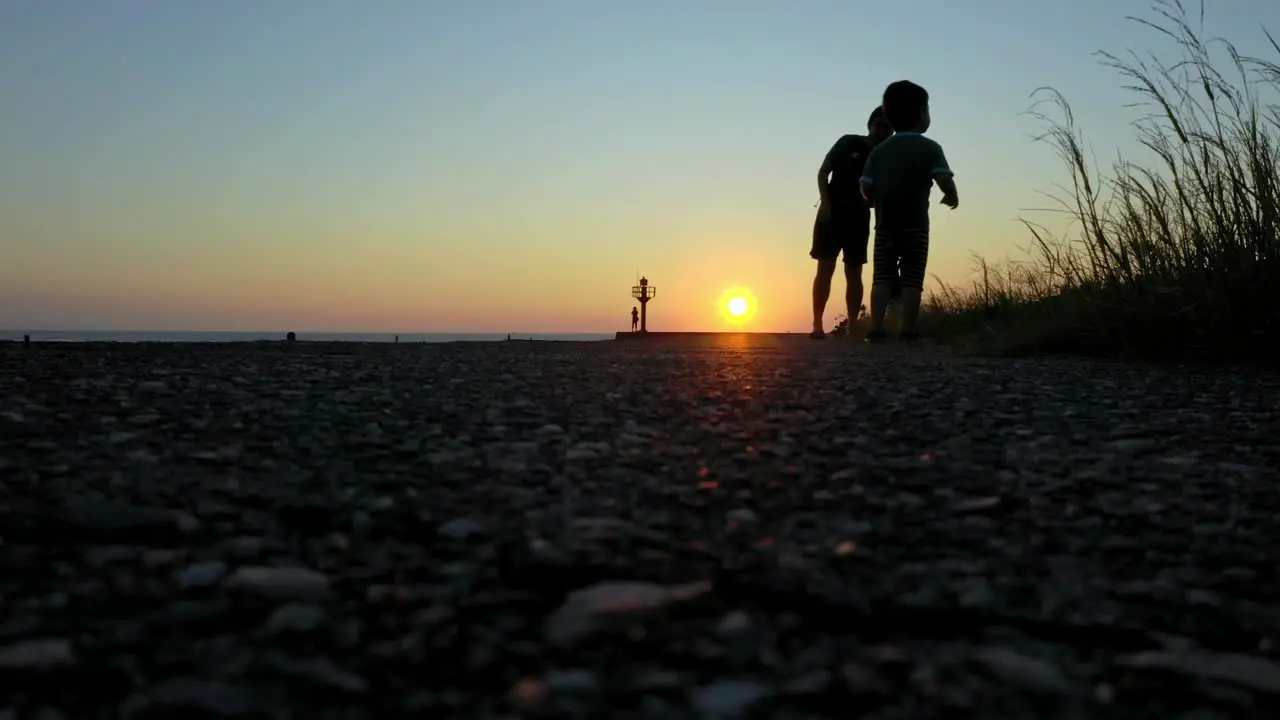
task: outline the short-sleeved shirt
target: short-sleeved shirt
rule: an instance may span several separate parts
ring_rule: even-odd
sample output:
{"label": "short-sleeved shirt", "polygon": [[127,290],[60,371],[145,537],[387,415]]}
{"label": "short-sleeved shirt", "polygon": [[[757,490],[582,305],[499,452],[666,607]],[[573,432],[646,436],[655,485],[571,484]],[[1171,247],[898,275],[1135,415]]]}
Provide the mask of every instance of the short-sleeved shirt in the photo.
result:
{"label": "short-sleeved shirt", "polygon": [[929,199],[935,175],[952,173],[941,146],[935,141],[915,132],[898,132],[877,146],[868,157],[860,183],[867,186],[876,211],[876,229],[927,229],[929,225]]}
{"label": "short-sleeved shirt", "polygon": [[859,181],[872,148],[867,138],[859,135],[843,135],[832,147],[827,154],[826,163],[831,169],[831,178],[828,186],[831,200],[836,211],[849,210],[867,213],[868,209],[859,189]]}

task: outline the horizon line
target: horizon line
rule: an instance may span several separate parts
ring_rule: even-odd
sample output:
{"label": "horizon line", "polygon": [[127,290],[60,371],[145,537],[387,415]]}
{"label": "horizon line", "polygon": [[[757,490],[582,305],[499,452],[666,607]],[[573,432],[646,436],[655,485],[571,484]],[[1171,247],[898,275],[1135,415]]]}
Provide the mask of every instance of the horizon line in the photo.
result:
{"label": "horizon line", "polygon": [[[613,336],[620,333],[629,334],[633,332],[626,329],[579,331],[488,331],[476,330],[454,331],[381,331],[359,330],[307,330],[303,331],[267,330],[245,330],[107,329],[25,329],[0,328],[0,341],[5,337],[15,337],[20,341],[24,335],[49,334],[105,334],[154,335],[161,334],[184,335],[257,335],[273,337],[285,337],[290,331],[300,338],[306,335],[357,335],[406,336],[423,335],[492,336],[511,335],[513,339],[517,336]],[[651,334],[789,334],[802,331],[796,330],[700,329],[696,330],[666,330],[650,331]]]}
{"label": "horizon line", "polygon": [[292,330],[186,329],[88,328],[34,328],[28,329],[0,328],[0,334],[63,333],[211,333],[234,334],[286,334],[291,331],[297,334],[381,334],[389,335],[458,334],[538,334],[546,335],[555,334],[565,335],[582,334],[612,334],[619,330],[561,331],[522,330],[518,331],[498,330],[414,330],[410,331],[380,330],[322,329]]}

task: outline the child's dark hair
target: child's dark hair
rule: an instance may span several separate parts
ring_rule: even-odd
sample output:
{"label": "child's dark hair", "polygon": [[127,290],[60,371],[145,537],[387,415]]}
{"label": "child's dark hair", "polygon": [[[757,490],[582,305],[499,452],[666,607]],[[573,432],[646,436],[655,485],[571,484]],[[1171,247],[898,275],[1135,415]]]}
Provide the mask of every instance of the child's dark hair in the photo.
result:
{"label": "child's dark hair", "polygon": [[928,105],[929,99],[928,92],[922,87],[910,81],[902,80],[889,84],[883,93],[882,106],[887,120],[895,132],[910,130],[920,118],[922,109]]}
{"label": "child's dark hair", "polygon": [[885,115],[883,106],[877,106],[870,115],[867,121],[868,128],[878,121],[884,119]]}

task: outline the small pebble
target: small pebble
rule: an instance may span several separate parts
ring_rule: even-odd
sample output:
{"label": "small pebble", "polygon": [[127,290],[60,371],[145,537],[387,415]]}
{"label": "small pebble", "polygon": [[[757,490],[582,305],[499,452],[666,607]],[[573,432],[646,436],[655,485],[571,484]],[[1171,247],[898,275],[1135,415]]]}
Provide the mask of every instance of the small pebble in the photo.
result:
{"label": "small pebble", "polygon": [[772,694],[771,689],[759,682],[749,680],[722,680],[696,690],[693,695],[693,701],[698,710],[713,716],[729,717],[742,716],[755,704]]}
{"label": "small pebble", "polygon": [[749,615],[740,611],[735,611],[724,616],[718,625],[716,631],[720,636],[731,636],[739,634],[749,628],[751,624],[751,620]]}
{"label": "small pebble", "polygon": [[546,688],[553,693],[560,692],[584,692],[594,689],[597,685],[596,675],[588,670],[577,669],[573,670],[555,671],[548,674],[542,679]]}
{"label": "small pebble", "polygon": [[0,669],[21,670],[43,670],[72,664],[76,659],[70,640],[62,638],[52,638],[50,639],[30,640],[0,647]]}
{"label": "small pebble", "polygon": [[236,536],[228,539],[221,544],[226,553],[240,559],[249,559],[257,557],[263,550],[265,543],[264,538],[251,536]]}
{"label": "small pebble", "polygon": [[298,567],[240,567],[227,580],[228,587],[248,593],[279,600],[314,600],[326,597],[329,590],[329,580],[326,575],[309,569]]}
{"label": "small pebble", "polygon": [[221,582],[227,573],[228,569],[225,563],[215,561],[192,564],[186,567],[179,574],[177,579],[180,587],[185,590],[201,589],[214,586]]}
{"label": "small pebble", "polygon": [[456,518],[441,525],[437,531],[441,536],[451,539],[458,540],[464,540],[481,532],[482,528],[478,523],[468,518]]}
{"label": "small pebble", "polygon": [[1032,692],[1051,695],[1064,695],[1072,692],[1072,685],[1057,667],[1043,660],[1027,656],[1007,648],[997,647],[987,647],[977,651],[974,656],[997,677],[1005,682],[1018,688]]}
{"label": "small pebble", "polygon": [[192,713],[199,717],[222,718],[245,718],[253,716],[254,704],[252,694],[240,687],[222,682],[189,678],[178,678],[164,681],[148,692],[136,694],[121,704],[120,715],[125,720],[136,718],[168,717],[170,713]]}
{"label": "small pebble", "polygon": [[536,712],[545,703],[548,693],[547,689],[541,680],[536,678],[525,678],[516,682],[508,693],[508,701],[516,710],[524,712]]}
{"label": "small pebble", "polygon": [[274,635],[294,633],[301,634],[312,632],[322,626],[326,619],[326,611],[319,606],[296,603],[291,603],[280,607],[273,611],[264,624],[263,631],[270,635]]}

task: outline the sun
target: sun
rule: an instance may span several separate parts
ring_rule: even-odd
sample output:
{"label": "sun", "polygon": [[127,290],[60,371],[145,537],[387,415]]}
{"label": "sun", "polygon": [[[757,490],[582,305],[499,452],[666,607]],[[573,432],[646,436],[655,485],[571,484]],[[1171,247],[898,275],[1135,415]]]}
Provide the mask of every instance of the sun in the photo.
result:
{"label": "sun", "polygon": [[757,307],[756,297],[745,287],[737,286],[727,290],[721,295],[718,305],[721,315],[726,322],[735,325],[744,325],[754,317]]}

